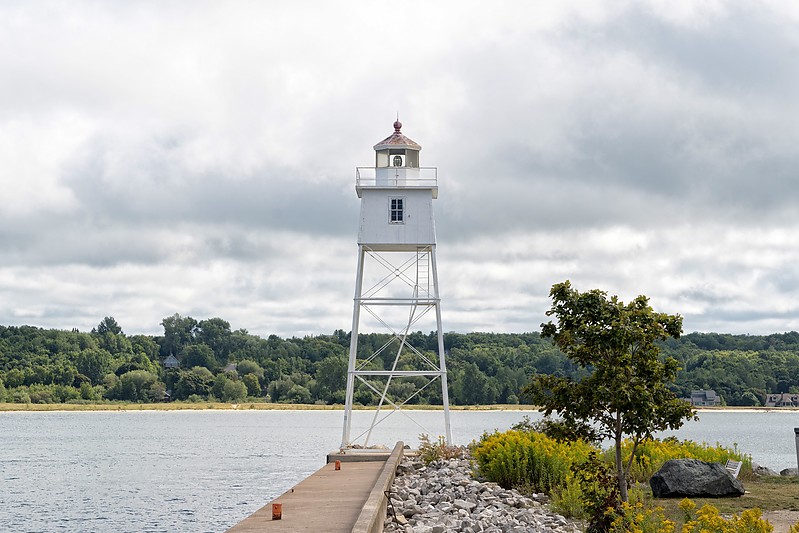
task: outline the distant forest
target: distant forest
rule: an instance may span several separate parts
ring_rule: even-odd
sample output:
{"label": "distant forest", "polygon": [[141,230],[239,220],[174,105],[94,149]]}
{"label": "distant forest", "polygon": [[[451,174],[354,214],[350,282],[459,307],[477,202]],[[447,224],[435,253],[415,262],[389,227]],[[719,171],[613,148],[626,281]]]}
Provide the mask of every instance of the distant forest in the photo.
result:
{"label": "distant forest", "polygon": [[[106,317],[90,332],[56,330],[27,326],[0,326],[0,402],[37,403],[125,401],[130,402],[152,402],[172,400],[241,402],[248,401],[343,404],[350,334],[338,329],[333,334],[284,339],[274,335],[262,339],[242,329],[235,330],[222,318],[200,320],[176,314],[162,319],[163,336],[126,335],[113,317]],[[679,360],[682,367],[674,388],[681,397],[689,397],[692,390],[714,389],[726,405],[761,406],[767,393],[799,392],[799,332],[762,336],[692,333],[662,344],[663,353]],[[504,334],[488,333],[445,333],[444,341],[447,358],[450,402],[455,405],[477,405],[526,403],[521,391],[534,373],[579,377],[579,372],[557,348],[537,333]],[[435,333],[414,332],[406,340],[417,349],[435,356],[437,341]],[[362,334],[358,347],[366,357],[390,339],[387,334]],[[432,404],[441,403],[441,387],[429,386],[412,399],[413,403]],[[423,377],[392,381],[392,391],[400,393],[424,386]],[[378,396],[362,383],[356,390],[354,400],[363,405],[376,404]],[[390,368],[394,354],[387,351],[371,363],[377,367]],[[166,368],[165,361],[171,354],[179,360],[179,368]],[[413,369],[413,360],[400,360],[400,369]]]}

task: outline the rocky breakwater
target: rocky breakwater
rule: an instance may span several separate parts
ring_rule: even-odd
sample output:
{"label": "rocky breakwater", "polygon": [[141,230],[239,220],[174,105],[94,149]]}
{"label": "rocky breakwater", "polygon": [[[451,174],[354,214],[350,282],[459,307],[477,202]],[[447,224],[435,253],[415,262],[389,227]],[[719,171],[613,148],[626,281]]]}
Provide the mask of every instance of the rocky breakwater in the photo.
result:
{"label": "rocky breakwater", "polygon": [[414,457],[407,457],[398,468],[397,475],[390,493],[390,503],[384,528],[385,532],[418,533],[438,533],[453,532],[478,533],[541,532],[574,533],[580,531],[580,526],[549,510],[544,504],[546,497],[542,495],[525,496],[514,490],[507,490],[494,483],[477,481],[472,476],[472,466],[468,459],[439,459],[426,466]]}

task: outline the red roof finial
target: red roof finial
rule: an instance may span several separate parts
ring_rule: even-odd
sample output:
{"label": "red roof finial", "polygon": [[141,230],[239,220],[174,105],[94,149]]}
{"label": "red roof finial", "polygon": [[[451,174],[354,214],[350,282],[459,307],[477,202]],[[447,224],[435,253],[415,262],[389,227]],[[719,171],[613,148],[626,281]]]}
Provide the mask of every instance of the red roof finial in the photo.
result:
{"label": "red roof finial", "polygon": [[395,133],[400,133],[401,131],[402,123],[400,122],[398,118],[398,114],[397,113],[397,118],[393,125],[395,130]]}

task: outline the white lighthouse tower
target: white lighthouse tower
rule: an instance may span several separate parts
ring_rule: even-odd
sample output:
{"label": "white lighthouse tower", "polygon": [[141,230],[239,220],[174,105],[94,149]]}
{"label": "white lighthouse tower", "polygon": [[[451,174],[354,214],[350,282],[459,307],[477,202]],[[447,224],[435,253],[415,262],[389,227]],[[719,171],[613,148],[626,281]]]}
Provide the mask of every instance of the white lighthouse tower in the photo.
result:
{"label": "white lighthouse tower", "polygon": [[[447,444],[451,444],[447,380],[435,250],[436,244],[432,200],[438,197],[437,168],[419,166],[420,145],[401,133],[402,124],[396,120],[393,134],[375,145],[375,166],[356,168],[356,192],[361,201],[357,269],[347,383],[342,449],[357,444],[368,446],[372,431],[389,416],[399,413],[411,419],[423,433],[445,436]],[[438,426],[442,431],[431,431],[420,424],[403,408],[425,391],[432,396],[438,396],[438,386],[443,407],[443,424]],[[361,395],[370,398],[379,397],[378,408],[363,428],[353,430],[353,403]],[[359,348],[359,332],[370,328],[389,333],[389,341],[380,346],[370,345]],[[414,345],[408,337],[416,331],[436,331],[436,342],[424,346]]]}

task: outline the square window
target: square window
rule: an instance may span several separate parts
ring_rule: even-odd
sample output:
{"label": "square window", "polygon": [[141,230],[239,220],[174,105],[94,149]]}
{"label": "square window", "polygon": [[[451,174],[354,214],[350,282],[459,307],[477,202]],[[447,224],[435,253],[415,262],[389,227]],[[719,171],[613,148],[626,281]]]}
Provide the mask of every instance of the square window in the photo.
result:
{"label": "square window", "polygon": [[390,198],[389,213],[389,223],[394,224],[400,224],[404,223],[404,198]]}

